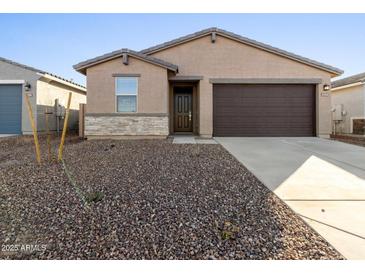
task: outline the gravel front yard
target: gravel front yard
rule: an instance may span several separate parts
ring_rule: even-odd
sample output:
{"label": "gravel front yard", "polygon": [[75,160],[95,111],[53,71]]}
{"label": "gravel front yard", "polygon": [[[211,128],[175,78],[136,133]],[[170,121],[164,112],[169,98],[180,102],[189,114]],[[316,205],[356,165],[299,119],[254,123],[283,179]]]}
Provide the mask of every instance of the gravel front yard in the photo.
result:
{"label": "gravel front yard", "polygon": [[[172,259],[342,259],[341,255],[307,225],[248,171],[219,145],[173,145],[170,140],[130,141],[78,141],[76,137],[67,143],[64,155],[66,164],[75,185],[68,178],[61,164],[54,163],[37,166],[34,162],[32,139],[27,136],[0,140],[0,228],[1,258],[18,259]],[[91,193],[98,194],[93,199],[101,201],[92,201]],[[89,202],[85,205],[81,199],[85,197]],[[43,138],[42,151],[46,152]],[[57,143],[53,140],[54,149]]]}

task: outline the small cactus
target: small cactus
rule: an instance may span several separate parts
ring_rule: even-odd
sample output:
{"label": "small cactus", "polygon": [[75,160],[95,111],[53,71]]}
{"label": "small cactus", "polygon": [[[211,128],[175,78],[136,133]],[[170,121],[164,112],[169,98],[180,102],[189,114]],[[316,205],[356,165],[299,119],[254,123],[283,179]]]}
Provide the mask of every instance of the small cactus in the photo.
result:
{"label": "small cactus", "polygon": [[94,192],[87,193],[85,196],[85,199],[87,203],[96,203],[100,201],[104,198],[104,194],[102,192],[98,191],[94,191]]}
{"label": "small cactus", "polygon": [[223,227],[221,235],[222,240],[224,240],[235,239],[239,230],[240,230],[238,226],[235,225],[228,221],[225,221]]}

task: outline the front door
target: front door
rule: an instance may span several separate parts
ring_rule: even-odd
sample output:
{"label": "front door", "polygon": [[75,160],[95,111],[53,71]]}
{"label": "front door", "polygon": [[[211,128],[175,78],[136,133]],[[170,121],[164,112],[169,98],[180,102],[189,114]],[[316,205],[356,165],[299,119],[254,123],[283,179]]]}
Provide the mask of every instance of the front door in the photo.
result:
{"label": "front door", "polygon": [[192,87],[175,87],[174,90],[174,132],[192,132],[193,125],[192,100]]}

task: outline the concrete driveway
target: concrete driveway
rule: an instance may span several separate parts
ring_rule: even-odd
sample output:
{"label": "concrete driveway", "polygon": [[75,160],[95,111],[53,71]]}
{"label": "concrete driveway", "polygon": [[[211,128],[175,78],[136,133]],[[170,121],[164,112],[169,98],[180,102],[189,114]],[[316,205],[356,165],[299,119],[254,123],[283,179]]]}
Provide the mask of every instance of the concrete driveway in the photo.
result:
{"label": "concrete driveway", "polygon": [[306,221],[310,225],[348,259],[365,259],[365,148],[335,141],[317,138],[244,138],[217,137],[216,140],[221,144],[269,188],[273,191]]}

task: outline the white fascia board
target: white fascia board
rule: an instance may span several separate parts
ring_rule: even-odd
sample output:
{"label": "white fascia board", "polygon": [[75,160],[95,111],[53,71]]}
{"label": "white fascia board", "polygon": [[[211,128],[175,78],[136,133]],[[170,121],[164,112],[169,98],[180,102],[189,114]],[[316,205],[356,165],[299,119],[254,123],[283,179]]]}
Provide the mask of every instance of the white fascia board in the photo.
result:
{"label": "white fascia board", "polygon": [[331,91],[334,91],[343,89],[356,86],[362,85],[365,83],[363,82],[359,81],[361,82],[351,83],[353,84],[344,85],[339,87],[333,88],[331,88]]}
{"label": "white fascia board", "polygon": [[86,93],[86,88],[79,86],[67,81],[61,79],[48,74],[37,73],[39,74],[39,75],[47,80],[49,81],[47,82],[53,82],[51,81],[57,82],[70,87],[77,89],[83,93]]}
{"label": "white fascia board", "polygon": [[0,84],[24,84],[25,82],[25,80],[0,80]]}

